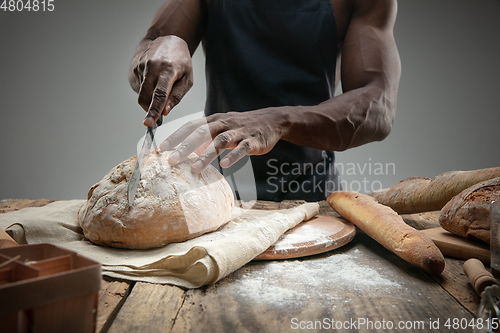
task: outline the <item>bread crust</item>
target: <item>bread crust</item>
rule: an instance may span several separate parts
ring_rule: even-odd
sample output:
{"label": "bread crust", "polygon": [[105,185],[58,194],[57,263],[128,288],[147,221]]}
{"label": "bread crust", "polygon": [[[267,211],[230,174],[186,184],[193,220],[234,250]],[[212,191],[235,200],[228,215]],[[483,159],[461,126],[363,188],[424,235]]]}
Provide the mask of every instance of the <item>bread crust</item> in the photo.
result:
{"label": "bread crust", "polygon": [[432,179],[423,177],[412,177],[401,181],[390,188],[372,192],[369,195],[375,198],[380,203],[390,207],[400,214],[409,214],[430,211],[434,211],[441,210],[446,204],[451,199],[465,189],[482,181],[498,177],[500,177],[500,167],[466,171],[452,171],[441,174]]}
{"label": "bread crust", "polygon": [[87,239],[96,244],[120,248],[137,249],[146,249],[158,247],[174,242],[182,242],[218,228],[230,220],[234,204],[234,200],[231,188],[222,175],[212,166],[207,167],[201,174],[191,173],[192,160],[197,156],[191,154],[190,159],[177,165],[171,165],[168,161],[169,152],[164,152],[156,149],[149,155],[145,165],[141,171],[141,177],[133,205],[129,206],[127,197],[129,180],[136,162],[136,157],[129,158],[115,167],[98,183],[89,190],[87,201],[78,212],[78,220]]}
{"label": "bread crust", "polygon": [[339,191],[330,193],[327,201],[333,209],[387,249],[394,253],[406,261],[432,274],[439,274],[444,270],[445,264],[444,257],[440,251],[429,237],[408,225],[404,221],[394,210],[389,207],[379,204],[373,197],[355,192],[349,191]]}
{"label": "bread crust", "polygon": [[451,199],[443,208],[440,213],[439,220],[441,227],[450,232],[468,239],[478,239],[490,244],[490,218],[489,203],[493,201],[500,200],[500,177],[481,182],[466,189]]}

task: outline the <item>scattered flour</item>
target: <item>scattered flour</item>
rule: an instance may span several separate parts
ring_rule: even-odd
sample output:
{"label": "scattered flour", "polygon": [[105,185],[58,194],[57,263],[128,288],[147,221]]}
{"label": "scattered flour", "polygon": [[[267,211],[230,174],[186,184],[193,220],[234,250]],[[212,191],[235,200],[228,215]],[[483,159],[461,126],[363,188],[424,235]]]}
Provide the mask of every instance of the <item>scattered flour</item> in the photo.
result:
{"label": "scattered flour", "polygon": [[326,230],[323,228],[308,224],[300,226],[300,233],[296,232],[289,233],[285,233],[278,241],[274,246],[274,250],[278,251],[282,251],[295,248],[294,245],[307,242],[312,242],[312,245],[325,243],[327,247],[334,242],[327,236],[330,236],[331,232],[330,230]]}
{"label": "scattered flour", "polygon": [[247,300],[257,303],[265,303],[276,306],[292,300],[298,306],[308,301],[329,302],[333,300],[343,298],[347,290],[356,290],[362,291],[368,289],[379,288],[388,290],[401,288],[402,286],[384,272],[366,265],[357,263],[356,256],[360,252],[357,248],[349,253],[335,254],[327,257],[304,260],[293,260],[262,262],[261,268],[253,267],[251,271],[239,276],[237,280],[233,282],[238,290],[238,294]]}

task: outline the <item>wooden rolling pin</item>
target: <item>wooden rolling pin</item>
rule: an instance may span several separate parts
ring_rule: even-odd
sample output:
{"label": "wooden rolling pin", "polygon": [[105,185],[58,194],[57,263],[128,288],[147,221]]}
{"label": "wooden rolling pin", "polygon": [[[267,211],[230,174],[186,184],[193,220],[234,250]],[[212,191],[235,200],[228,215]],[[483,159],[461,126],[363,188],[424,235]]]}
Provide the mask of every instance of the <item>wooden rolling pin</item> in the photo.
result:
{"label": "wooden rolling pin", "polygon": [[2,229],[0,229],[0,248],[5,248],[9,247],[18,246],[18,244]]}
{"label": "wooden rolling pin", "polygon": [[496,284],[500,284],[498,282],[489,271],[486,270],[483,264],[479,259],[472,258],[463,263],[464,271],[468,277],[470,283],[479,296],[482,293],[486,287]]}

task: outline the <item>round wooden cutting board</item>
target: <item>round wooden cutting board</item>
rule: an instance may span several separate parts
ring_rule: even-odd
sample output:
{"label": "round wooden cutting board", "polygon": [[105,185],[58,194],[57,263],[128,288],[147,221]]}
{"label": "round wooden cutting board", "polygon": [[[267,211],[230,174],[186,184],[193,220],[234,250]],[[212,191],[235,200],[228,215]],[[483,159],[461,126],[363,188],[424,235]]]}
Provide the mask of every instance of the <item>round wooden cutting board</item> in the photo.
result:
{"label": "round wooden cutting board", "polygon": [[322,215],[317,216],[305,222],[301,223],[281,236],[279,240],[265,251],[253,260],[263,260],[286,259],[308,256],[323,253],[340,247],[350,242],[354,237],[356,232],[355,226],[346,220],[330,216]]}

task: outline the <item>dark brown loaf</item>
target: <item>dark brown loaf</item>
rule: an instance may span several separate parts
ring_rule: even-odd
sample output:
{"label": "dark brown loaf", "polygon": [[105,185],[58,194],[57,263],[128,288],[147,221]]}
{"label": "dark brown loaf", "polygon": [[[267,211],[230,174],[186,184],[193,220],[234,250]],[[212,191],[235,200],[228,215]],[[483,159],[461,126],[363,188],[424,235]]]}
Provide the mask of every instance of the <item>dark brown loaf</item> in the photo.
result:
{"label": "dark brown loaf", "polygon": [[490,243],[489,203],[496,200],[500,200],[500,177],[481,182],[466,189],[450,200],[443,208],[440,213],[439,220],[441,227],[457,235],[470,239],[479,239],[487,243]]}
{"label": "dark brown loaf", "polygon": [[444,269],[445,263],[443,255],[430,238],[424,234],[408,225],[404,221],[395,211],[388,207],[380,204],[372,197],[355,192],[347,191],[338,191],[330,194],[327,200],[331,207],[343,217],[353,223],[364,232],[386,248],[408,262],[432,274],[440,274]]}
{"label": "dark brown loaf", "polygon": [[441,210],[446,204],[451,199],[462,191],[475,184],[493,178],[500,177],[500,167],[468,171],[455,171],[447,172],[437,176],[433,179],[421,177],[412,177],[401,181],[389,189],[385,189],[369,193],[380,203],[390,207],[400,214],[409,214],[430,211],[434,211]]}

